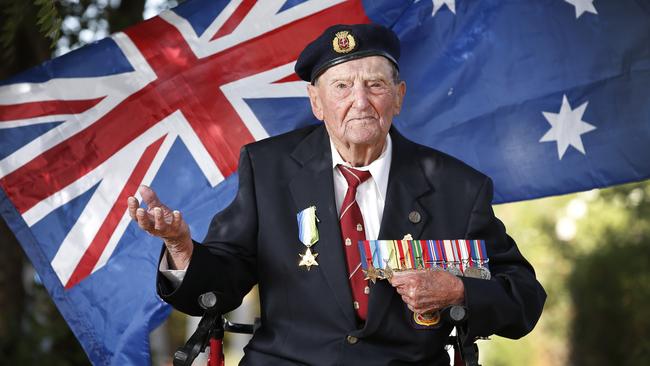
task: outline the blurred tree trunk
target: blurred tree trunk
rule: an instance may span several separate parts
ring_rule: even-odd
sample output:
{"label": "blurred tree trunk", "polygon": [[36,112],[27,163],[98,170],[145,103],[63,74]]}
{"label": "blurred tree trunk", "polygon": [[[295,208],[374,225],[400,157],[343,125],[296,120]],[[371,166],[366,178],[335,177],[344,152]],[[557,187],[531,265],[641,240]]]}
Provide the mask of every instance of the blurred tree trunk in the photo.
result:
{"label": "blurred tree trunk", "polygon": [[143,20],[143,14],[146,0],[123,0],[117,8],[113,9],[109,9],[108,20],[111,32],[115,32],[120,31],[129,26],[137,23]]}
{"label": "blurred tree trunk", "polygon": [[18,337],[14,337],[18,334],[20,327],[20,321],[25,300],[25,292],[22,275],[23,271],[24,256],[20,247],[14,236],[6,225],[5,221],[0,216],[0,240],[2,243],[0,257],[0,308],[3,314],[0,318],[0,354],[7,355],[11,349],[15,349],[15,343],[19,341]]}
{"label": "blurred tree trunk", "polygon": [[[4,221],[0,216],[0,280],[0,308],[2,312],[0,319],[0,353],[5,357],[13,354],[21,341],[21,325],[25,310],[26,294],[23,281],[23,270],[26,262],[26,258],[17,240]],[[2,13],[0,13],[0,24],[6,24],[8,16],[19,16],[12,21],[19,21],[11,43],[5,45],[11,48],[11,52],[3,51],[0,64],[0,80],[39,64],[49,58],[51,53],[50,42],[40,33],[35,25],[36,11],[30,2],[12,2],[2,0]],[[16,15],[19,11],[20,15]]]}

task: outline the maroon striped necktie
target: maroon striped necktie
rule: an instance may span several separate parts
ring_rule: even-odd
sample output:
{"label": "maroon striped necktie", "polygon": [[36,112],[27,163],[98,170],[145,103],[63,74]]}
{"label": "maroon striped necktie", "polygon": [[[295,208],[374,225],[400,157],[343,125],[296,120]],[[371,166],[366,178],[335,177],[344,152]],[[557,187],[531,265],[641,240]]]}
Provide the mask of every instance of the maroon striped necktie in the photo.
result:
{"label": "maroon striped necktie", "polygon": [[338,165],[337,167],[348,183],[348,188],[343,203],[341,207],[339,220],[346,257],[350,284],[354,301],[353,305],[359,318],[365,322],[367,315],[369,289],[368,284],[361,269],[361,260],[358,245],[359,240],[366,240],[365,234],[364,223],[361,211],[356,200],[357,187],[362,183],[371,177],[370,172],[358,170],[344,166]]}

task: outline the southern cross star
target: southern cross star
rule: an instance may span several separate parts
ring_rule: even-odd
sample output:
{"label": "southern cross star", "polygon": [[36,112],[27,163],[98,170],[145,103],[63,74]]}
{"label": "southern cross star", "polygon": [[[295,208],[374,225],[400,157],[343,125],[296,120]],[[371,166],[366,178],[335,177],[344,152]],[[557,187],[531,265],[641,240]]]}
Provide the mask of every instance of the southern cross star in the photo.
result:
{"label": "southern cross star", "polygon": [[[441,9],[444,5],[448,5],[447,6],[451,12],[455,14],[455,0],[432,0],[433,5],[432,16],[435,16],[436,12]],[[416,3],[420,1],[421,0],[417,0]]]}
{"label": "southern cross star", "polygon": [[597,11],[593,3],[594,0],[563,0],[568,3],[569,3],[575,7],[576,17],[577,20],[582,14],[586,12],[590,12],[597,15]]}
{"label": "southern cross star", "polygon": [[583,115],[589,102],[584,103],[577,108],[572,110],[565,94],[561,106],[559,113],[542,112],[551,127],[543,137],[538,141],[545,142],[556,141],[559,159],[562,159],[569,145],[571,145],[583,154],[586,154],[582,141],[581,135],[596,129],[596,127],[582,120]]}

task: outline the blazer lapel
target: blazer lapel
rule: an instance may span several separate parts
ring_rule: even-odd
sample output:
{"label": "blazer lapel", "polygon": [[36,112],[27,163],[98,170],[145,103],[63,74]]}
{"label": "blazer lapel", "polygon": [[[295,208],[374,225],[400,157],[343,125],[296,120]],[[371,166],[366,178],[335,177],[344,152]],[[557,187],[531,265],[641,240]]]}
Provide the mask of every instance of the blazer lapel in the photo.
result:
{"label": "blazer lapel", "polygon": [[296,147],[291,156],[302,166],[289,184],[291,193],[298,209],[316,206],[316,214],[318,218],[319,241],[314,245],[314,251],[318,254],[317,261],[320,265],[315,269],[322,273],[345,317],[353,327],[356,323],[354,311],[351,305],[353,301],[347,276],[347,271],[334,195],[332,163],[329,139],[324,127],[320,126],[309,135]]}
{"label": "blazer lapel", "polygon": [[[393,145],[393,152],[383,216],[380,228],[379,238],[388,240],[401,239],[408,233],[415,239],[419,239],[424,228],[431,219],[431,214],[427,209],[424,202],[435,190],[424,174],[418,158],[417,145],[405,139],[393,128],[391,134]],[[370,291],[368,321],[363,332],[368,333],[374,332],[380,325],[392,301],[402,301],[388,281],[378,281]]]}

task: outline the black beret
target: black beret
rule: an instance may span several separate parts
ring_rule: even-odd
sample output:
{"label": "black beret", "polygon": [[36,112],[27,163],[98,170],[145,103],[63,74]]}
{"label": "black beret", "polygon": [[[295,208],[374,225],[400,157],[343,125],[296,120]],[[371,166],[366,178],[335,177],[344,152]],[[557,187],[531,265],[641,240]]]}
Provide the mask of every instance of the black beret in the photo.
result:
{"label": "black beret", "polygon": [[329,67],[355,59],[377,55],[387,57],[397,68],[400,54],[400,46],[399,39],[393,31],[383,26],[375,24],[360,24],[348,25],[340,24],[329,27],[316,39],[309,44],[300,54],[295,65],[295,71],[301,79],[313,83],[315,79]]}

